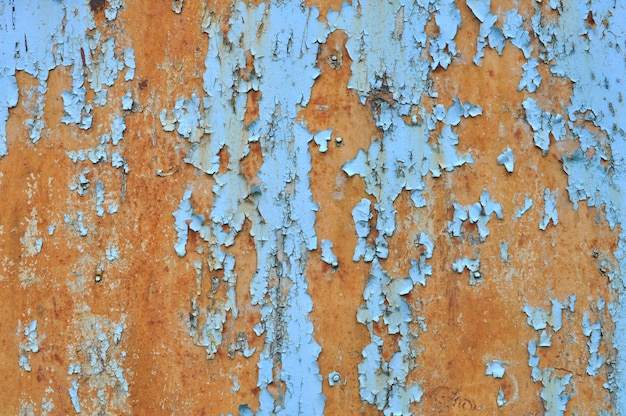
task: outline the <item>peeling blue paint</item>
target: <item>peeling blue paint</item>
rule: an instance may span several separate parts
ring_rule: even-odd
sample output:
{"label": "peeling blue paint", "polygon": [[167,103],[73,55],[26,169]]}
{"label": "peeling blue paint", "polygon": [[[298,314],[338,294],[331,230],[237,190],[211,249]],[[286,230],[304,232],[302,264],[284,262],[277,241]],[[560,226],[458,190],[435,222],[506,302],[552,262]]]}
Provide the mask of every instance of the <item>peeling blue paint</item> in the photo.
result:
{"label": "peeling blue paint", "polygon": [[480,22],[480,26],[476,44],[477,44],[476,53],[473,58],[474,65],[480,66],[482,58],[484,55],[484,49],[488,42],[490,47],[496,50],[500,56],[505,45],[505,38],[500,29],[495,24],[498,17],[490,12],[490,0],[468,0],[467,5],[475,16]]}
{"label": "peeling blue paint", "polygon": [[468,206],[462,206],[456,203],[453,204],[454,207],[453,220],[448,222],[447,229],[451,236],[461,238],[464,234],[462,227],[462,223],[468,220],[472,224],[477,223],[479,235],[481,241],[485,241],[490,232],[487,226],[490,220],[491,215],[495,213],[497,218],[503,220],[502,206],[491,198],[491,195],[484,189],[478,202]]}
{"label": "peeling blue paint", "polygon": [[125,110],[130,110],[132,109],[133,101],[131,91],[127,91],[127,92],[122,98],[122,109]]}
{"label": "peeling blue paint", "polygon": [[[22,70],[38,79],[39,85],[35,90],[38,97],[31,111],[34,117],[26,121],[31,140],[36,143],[40,140],[44,125],[43,118],[49,71],[60,65],[70,67],[72,78],[71,90],[61,92],[65,111],[61,122],[74,125],[84,130],[91,128],[93,118],[92,111],[93,105],[87,102],[87,81],[96,95],[93,103],[102,106],[106,103],[106,94],[101,93],[103,84],[109,88],[113,85],[125,62],[129,68],[127,75],[134,71],[134,52],[128,48],[124,53],[124,62],[118,61],[115,55],[115,38],[101,39],[101,34],[96,28],[92,13],[87,3],[79,0],[45,3],[29,0],[19,2],[19,7],[3,7],[0,11],[0,60],[0,143],[0,157],[8,153],[6,142],[6,122],[8,118],[8,109],[17,105],[18,93],[14,72]],[[112,1],[105,12],[109,20],[115,19],[117,12],[123,5],[120,0]],[[100,47],[100,54],[94,59],[93,54]],[[86,72],[90,76],[85,79]]]}
{"label": "peeling blue paint", "polygon": [[108,248],[107,248],[105,252],[107,260],[111,262],[116,261],[114,260],[119,260],[119,251],[115,244],[113,244]]}
{"label": "peeling blue paint", "polygon": [[559,219],[558,220],[557,202],[556,197],[558,196],[558,192],[551,193],[550,189],[546,187],[544,194],[544,206],[543,215],[539,223],[539,227],[541,230],[545,230],[550,222],[550,220],[555,227],[558,223]]}
{"label": "peeling blue paint", "polygon": [[591,376],[597,375],[605,360],[599,353],[600,342],[601,342],[603,331],[602,325],[600,321],[598,321],[591,323],[587,314],[584,314],[582,321],[582,331],[585,336],[589,338],[587,343],[590,355],[586,369],[586,373]]}
{"label": "peeling blue paint", "polygon": [[516,211],[514,218],[519,218],[523,215],[532,207],[533,203],[532,199],[530,199],[527,194],[525,197],[524,205]]}
{"label": "peeling blue paint", "polygon": [[125,158],[118,152],[120,151],[114,151],[111,155],[111,165],[112,167],[121,169],[124,174],[127,174],[130,170],[127,163]]}
{"label": "peeling blue paint", "polygon": [[496,402],[497,402],[498,407],[501,407],[508,403],[508,402],[505,397],[502,388],[500,388],[498,394]]}
{"label": "peeling blue paint", "polygon": [[319,151],[323,153],[327,151],[328,149],[328,142],[330,141],[331,137],[332,130],[323,130],[325,131],[320,131],[314,134],[313,139],[315,142],[319,147]]}
{"label": "peeling blue paint", "polygon": [[573,377],[572,373],[562,377],[557,376],[551,377],[553,369],[547,369],[542,372],[541,382],[543,386],[540,395],[544,404],[544,407],[547,415],[563,415],[566,410],[566,406],[571,396],[565,391]]}
{"label": "peeling blue paint", "polygon": [[[84,307],[77,324],[80,334],[79,339],[71,347],[72,360],[68,367],[68,376],[71,380],[71,385],[68,391],[73,406],[76,413],[81,413],[83,405],[93,411],[99,407],[101,412],[106,410],[125,412],[129,410],[126,402],[129,392],[129,385],[125,377],[125,371],[122,365],[127,354],[121,347],[123,332],[125,325],[123,316],[120,322],[116,323],[107,318],[91,314],[88,308]],[[79,387],[81,392],[79,396]]]}
{"label": "peeling blue paint", "polygon": [[562,157],[563,167],[568,176],[568,185],[566,188],[574,210],[578,210],[578,202],[586,200],[589,207],[598,207],[605,203],[606,218],[612,230],[620,221],[619,213],[620,211],[620,205],[608,202],[613,200],[613,195],[620,195],[619,185],[610,174],[608,169],[603,166],[601,162],[601,158],[597,154],[590,158],[586,157],[581,150],[577,150],[570,156],[566,156]]}
{"label": "peeling blue paint", "polygon": [[522,77],[517,89],[519,91],[525,89],[530,93],[535,92],[541,83],[542,79],[537,69],[539,64],[538,60],[534,58],[530,58],[527,62],[522,65],[523,71]]}
{"label": "peeling blue paint", "polygon": [[455,38],[457,31],[461,25],[461,15],[453,0],[443,0],[438,2],[434,16],[437,25],[439,29],[439,34],[435,37],[430,39],[430,43],[429,52],[432,58],[431,69],[435,70],[438,66],[447,69],[453,57],[457,55]]}
{"label": "peeling blue paint", "polygon": [[[225,38],[218,22],[207,16],[202,27],[210,36],[203,87],[207,95],[203,98],[179,99],[173,112],[162,111],[160,118],[165,131],[174,131],[191,141],[191,150],[184,160],[216,178],[215,198],[210,217],[199,229],[200,237],[209,242],[213,259],[209,267],[216,270],[225,267],[224,247],[232,245],[246,217],[250,220],[257,250],[258,267],[250,287],[252,303],[261,305],[261,326],[255,326],[255,334],[265,332],[265,344],[260,352],[258,386],[260,390],[258,415],[277,414],[323,413],[325,399],[321,392],[322,378],[316,363],[321,349],[312,337],[313,329],[308,316],[312,307],[304,272],[306,252],[317,248],[314,224],[317,206],[312,200],[309,184],[310,158],[307,145],[315,136],[295,120],[297,105],[306,106],[312,85],[319,72],[316,66],[317,43],[325,39],[330,30],[319,22],[317,10],[296,5],[269,3],[255,7],[238,4],[230,17],[230,30]],[[260,142],[264,161],[257,175],[262,181],[256,190],[248,185],[240,171],[239,161],[250,151],[245,141],[227,140],[246,130],[243,123],[247,91],[262,90],[263,98],[259,103],[259,117],[248,129],[248,141]],[[246,65],[243,51],[247,48],[254,57],[254,76],[247,80],[233,79],[233,74]],[[219,150],[228,147],[229,160],[227,171],[219,174]],[[274,397],[268,388],[274,382],[285,386],[284,393]],[[177,216],[194,211],[181,203]],[[227,47],[235,42],[244,49]],[[302,28],[307,28],[303,39]],[[256,30],[262,24],[264,31]],[[179,237],[179,249],[183,240]]]}
{"label": "peeling blue paint", "polygon": [[96,189],[96,215],[100,217],[104,216],[104,209],[103,205],[105,196],[105,192],[104,183],[98,180],[95,181]]}
{"label": "peeling blue paint", "polygon": [[110,21],[115,20],[119,11],[125,7],[125,0],[108,0],[109,8],[108,6],[105,10],[105,17]]}
{"label": "peeling blue paint", "polygon": [[500,244],[500,254],[501,260],[505,263],[510,263],[510,259],[508,249],[509,251],[509,244],[505,241],[501,241]]}
{"label": "peeling blue paint", "polygon": [[511,41],[511,43],[522,51],[526,59],[530,58],[533,48],[530,42],[531,38],[529,33],[523,26],[523,17],[518,13],[518,9],[514,8],[506,14],[506,21],[502,26],[502,32],[505,38]]}
{"label": "peeling blue paint", "polygon": [[37,330],[37,320],[33,320],[28,324],[24,326],[23,330],[18,330],[18,335],[21,331],[26,339],[26,343],[20,342],[20,355],[18,361],[18,365],[26,371],[30,372],[31,370],[29,355],[29,353],[37,353],[39,350],[39,342]]}
{"label": "peeling blue paint", "polygon": [[566,133],[565,122],[560,114],[545,112],[541,110],[533,98],[527,98],[522,104],[526,113],[526,119],[530,125],[534,133],[534,141],[536,146],[542,149],[544,157],[547,153],[550,145],[550,134],[558,141],[563,139]]}
{"label": "peeling blue paint", "polygon": [[76,413],[81,413],[80,398],[79,400],[78,391],[80,385],[77,379],[74,379],[68,391],[72,404]]}
{"label": "peeling blue paint", "polygon": [[374,259],[375,248],[367,244],[367,237],[370,232],[370,221],[373,216],[370,210],[371,204],[370,200],[364,198],[357,203],[352,211],[352,215],[357,236],[357,244],[354,252],[353,261],[359,261],[362,257],[366,262],[370,262]]}
{"label": "peeling blue paint", "polygon": [[[553,332],[559,331],[562,327],[562,312],[565,307],[559,300],[551,299],[552,309],[550,314],[542,308],[533,308],[527,305],[522,309],[528,317],[527,322],[535,331],[541,331],[538,344],[535,340],[529,341],[528,346],[529,359],[528,364],[531,368],[531,376],[534,383],[542,382],[542,388],[540,393],[546,414],[563,415],[566,410],[566,406],[570,398],[570,393],[574,389],[571,387],[568,393],[567,389],[574,374],[567,369],[559,369],[559,372],[563,372],[568,373],[563,376],[559,376],[553,375],[555,368],[548,368],[540,369],[539,364],[540,359],[537,353],[537,347],[548,348],[552,346],[551,337]],[[569,298],[569,305],[568,310],[573,314],[573,308],[572,303],[574,299],[572,294]],[[546,330],[549,324],[552,332]]]}
{"label": "peeling blue paint", "polygon": [[[382,268],[378,260],[374,259],[367,284],[363,295],[366,305],[359,307],[357,314],[357,321],[367,326],[370,333],[371,343],[362,350],[363,360],[358,366],[361,396],[362,399],[388,414],[403,412],[408,414],[410,404],[420,400],[423,393],[419,383],[407,383],[408,372],[415,366],[414,360],[415,354],[411,348],[412,340],[417,336],[409,329],[409,324],[413,319],[410,306],[402,296],[410,292],[415,285],[410,278],[398,278],[392,279]],[[373,332],[373,322],[379,322],[381,316],[389,334],[401,334],[398,343],[399,350],[394,353],[388,362],[383,360],[381,356],[381,349],[383,345],[383,340]]]}
{"label": "peeling blue paint", "polygon": [[423,233],[419,233],[419,235],[415,242],[415,246],[423,246],[426,251],[420,251],[420,259],[411,259],[411,265],[409,271],[409,276],[414,285],[418,283],[425,287],[426,283],[426,276],[432,276],[432,266],[426,264],[426,260],[432,258],[434,246],[427,234]]}
{"label": "peeling blue paint", "polygon": [[328,240],[321,240],[321,248],[322,252],[321,257],[322,261],[335,267],[339,266],[338,265],[338,260],[336,255],[332,251],[333,243]]}
{"label": "peeling blue paint", "polygon": [[497,161],[499,165],[503,165],[507,171],[507,172],[511,173],[514,171],[514,167],[515,157],[510,147],[507,147],[507,148],[503,153],[498,156]]}
{"label": "peeling blue paint", "polygon": [[204,216],[194,213],[190,200],[192,194],[192,190],[185,190],[183,197],[180,202],[178,209],[173,215],[175,219],[175,228],[177,232],[178,239],[175,248],[176,253],[181,257],[185,256],[186,252],[186,244],[188,236],[188,228],[194,231],[199,231],[204,221]]}
{"label": "peeling blue paint", "polygon": [[[314,306],[307,292],[306,262],[311,251],[318,248],[314,225],[317,208],[310,191],[308,175],[311,169],[307,145],[313,140],[324,153],[331,136],[329,131],[313,133],[294,119],[298,107],[307,105],[311,87],[319,72],[315,65],[317,46],[334,29],[348,33],[347,49],[352,59],[352,74],[349,83],[363,103],[388,90],[395,103],[381,102],[374,117],[383,137],[342,166],[346,174],[363,178],[370,199],[362,199],[352,212],[357,235],[354,259],[373,263],[364,295],[367,306],[359,310],[360,322],[369,325],[367,314],[381,316],[390,334],[400,333],[398,349],[387,363],[379,353],[387,340],[372,334],[360,367],[361,397],[387,414],[406,413],[422,394],[419,384],[407,385],[415,338],[407,324],[413,319],[403,296],[426,282],[433,269],[425,261],[434,254],[429,235],[420,232],[418,244],[427,248],[418,259],[412,259],[408,277],[391,277],[378,262],[389,256],[388,241],[396,231],[394,201],[403,190],[409,191],[416,210],[426,206],[424,176],[437,177],[474,160],[470,154],[460,155],[456,149],[460,137],[453,131],[463,118],[481,115],[480,107],[454,99],[450,109],[439,103],[430,113],[420,107],[419,118],[410,113],[424,94],[437,98],[428,80],[430,70],[448,67],[458,53],[454,42],[461,16],[452,0],[413,4],[355,2],[329,14],[327,25],[319,22],[317,10],[295,5],[268,3],[256,7],[238,3],[230,18],[230,31],[225,35],[211,16],[204,21],[209,43],[203,87],[206,96],[178,99],[172,111],[160,113],[164,131],[175,131],[191,143],[186,162],[213,176],[213,207],[195,207],[211,213],[208,218],[196,213],[191,203],[191,191],[186,191],[174,216],[177,238],[175,253],[184,257],[189,228],[210,244],[210,271],[223,270],[228,289],[223,311],[207,311],[206,322],[196,330],[204,345],[215,352],[223,342],[201,338],[222,332],[228,310],[236,319],[234,258],[225,252],[243,228],[244,220],[250,221],[259,265],[250,289],[254,304],[261,306],[261,319],[254,331],[256,335],[267,334],[259,362],[260,414],[323,413],[324,404],[317,358],[320,353],[308,315]],[[620,223],[624,149],[608,103],[618,102],[612,91],[600,99],[585,91],[596,91],[595,84],[573,64],[584,54],[604,54],[611,30],[585,28],[586,39],[573,32],[575,43],[567,47],[569,22],[586,15],[587,8],[594,7],[594,15],[602,16],[601,5],[564,5],[552,0],[549,7],[562,12],[561,22],[545,26],[538,11],[531,22],[541,45],[534,59],[528,31],[516,9],[510,10],[500,32],[488,1],[472,0],[468,5],[481,24],[475,62],[479,64],[486,43],[501,54],[505,38],[522,51],[527,59],[518,89],[534,93],[541,83],[537,65],[550,63],[553,74],[568,75],[574,82],[574,100],[568,110],[568,127],[580,141],[582,152],[593,146],[598,153],[591,158],[580,152],[562,159],[573,207],[586,198],[589,206],[605,205],[611,228]],[[125,68],[125,81],[134,79],[134,50],[125,49],[121,58],[113,38],[103,40],[97,31],[86,37],[71,17],[72,2],[54,6],[49,22],[34,1],[23,8],[36,17],[41,34],[28,32],[30,52],[18,40],[19,58],[0,59],[14,66],[0,66],[0,156],[7,153],[5,126],[9,109],[18,103],[14,71],[24,68],[40,80],[40,89],[46,88],[47,71],[60,63],[72,67],[72,90],[64,92],[65,122],[87,130],[92,124],[92,105],[106,106],[107,91]],[[465,207],[454,203],[454,218],[447,226],[451,236],[462,237],[462,222],[477,223],[482,242],[490,234],[487,225],[492,213],[502,220],[502,208],[485,190],[477,203]],[[531,97],[523,103],[536,145],[547,154],[551,135],[557,141],[565,136],[567,125],[559,113],[542,111]],[[126,128],[123,115],[111,120],[111,135],[103,135],[97,147],[67,153],[73,162],[108,162],[108,144],[118,145]],[[534,373],[542,383],[546,412],[564,412],[570,376],[553,377],[550,369]],[[249,151],[248,142],[259,142],[263,152],[262,183],[253,187],[243,177],[239,164]],[[553,306],[552,315],[527,307],[533,327],[544,322],[538,345],[548,348],[551,343],[547,323],[556,331],[561,327]],[[262,91],[258,119],[247,129],[242,125],[247,91]],[[60,36],[60,21],[68,20],[64,36],[81,42],[55,41],[64,52],[37,51],[45,42],[31,41],[30,37]],[[558,222],[555,194],[546,189],[541,229]],[[589,131],[578,124],[591,123],[611,134],[610,152],[604,153]],[[623,73],[622,63],[611,63],[608,57],[597,81],[614,87],[619,83],[610,72]],[[41,138],[43,103],[36,103],[28,127],[32,142]],[[246,63],[242,50],[249,50],[255,59],[253,75],[248,80],[232,77]],[[105,207],[104,182],[94,179],[97,216],[103,216]],[[88,381],[76,378],[69,392],[76,411],[80,412],[79,384],[83,395]],[[336,263],[330,241],[321,240],[322,261]],[[126,161],[118,150],[110,154],[112,166],[128,173]],[[82,211],[75,220],[66,215],[66,223],[86,236]],[[114,20],[125,2],[110,1],[104,17]],[[477,266],[479,260],[466,257],[455,261],[456,271]],[[512,173],[514,158],[509,148],[497,161]],[[624,314],[622,302],[608,307],[617,323]],[[227,171],[220,172],[219,151],[229,150]],[[96,97],[89,103],[83,65],[90,69],[89,85]],[[134,101],[129,90],[122,99],[122,110],[131,111]],[[272,383],[286,385],[284,398],[269,392]],[[615,32],[624,32],[618,16],[608,18]],[[85,176],[74,188],[82,197],[89,182]],[[519,219],[533,204],[529,197],[515,215]],[[120,258],[114,245],[105,252],[109,262]],[[113,375],[124,391],[123,372],[119,366]],[[426,24],[437,25],[437,35],[428,39]],[[623,235],[616,256],[623,263],[625,246]],[[508,262],[508,244],[501,242],[501,259]],[[372,246],[367,244],[374,225],[377,236]],[[501,388],[497,400],[499,407],[507,402]],[[254,351],[242,343],[242,355],[251,356]],[[182,11],[182,1],[171,3],[175,13]],[[88,13],[84,3],[77,3],[76,12]],[[604,168],[608,155],[619,163]],[[598,358],[590,359],[591,371],[597,371]],[[240,414],[252,414],[248,405],[241,405]],[[440,122],[441,132],[434,140],[431,136]],[[114,344],[122,338],[116,328],[113,333]],[[117,212],[117,203],[108,205],[108,213]],[[41,250],[42,239],[35,239],[36,252]],[[103,403],[105,392],[98,390],[98,402]],[[8,30],[7,43],[18,35]],[[93,30],[93,19],[82,17]],[[377,214],[376,224],[371,224],[373,209]],[[415,116],[411,125],[402,116]],[[36,69],[34,62],[48,63]],[[99,44],[101,55],[93,56]],[[200,316],[198,305],[191,307]]]}
{"label": "peeling blue paint", "polygon": [[84,225],[83,218],[84,215],[82,211],[77,211],[75,219],[73,219],[71,214],[64,214],[64,221],[67,226],[71,229],[78,232],[81,237],[87,236],[89,229]]}
{"label": "peeling blue paint", "polygon": [[486,370],[485,375],[492,375],[494,379],[495,378],[501,378],[504,376],[505,372],[505,368],[499,360],[494,360],[486,364]]}
{"label": "peeling blue paint", "polygon": [[562,325],[562,314],[563,306],[557,299],[552,299],[552,308],[550,313],[539,307],[533,308],[528,305],[525,305],[522,310],[528,317],[527,321],[528,325],[532,326],[534,330],[541,330],[546,328],[548,323],[554,331],[560,330]]}

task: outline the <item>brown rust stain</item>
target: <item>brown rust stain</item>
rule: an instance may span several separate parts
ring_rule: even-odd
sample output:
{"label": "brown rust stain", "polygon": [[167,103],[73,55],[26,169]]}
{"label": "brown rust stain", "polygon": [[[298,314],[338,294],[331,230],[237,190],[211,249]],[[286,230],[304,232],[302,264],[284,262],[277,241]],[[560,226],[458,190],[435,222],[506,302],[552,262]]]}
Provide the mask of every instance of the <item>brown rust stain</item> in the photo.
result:
{"label": "brown rust stain", "polygon": [[[236,254],[238,320],[228,316],[223,343],[214,360],[207,360],[204,349],[193,344],[188,332],[190,302],[198,290],[192,260],[208,263],[206,243],[190,232],[186,259],[176,258],[171,244],[176,240],[172,216],[187,185],[193,189],[193,206],[206,217],[210,214],[213,179],[182,161],[188,146],[171,133],[162,133],[157,113],[163,108],[171,108],[176,98],[201,91],[207,36],[199,30],[205,8],[226,20],[231,4],[214,0],[208,5],[187,1],[180,16],[171,12],[170,2],[129,2],[119,18],[137,59],[136,79],[130,85],[141,112],[126,115],[127,132],[120,146],[132,171],[124,177],[116,168],[71,163],[65,152],[93,146],[107,127],[108,113],[95,108],[95,128],[81,133],[59,122],[63,114],[62,91],[72,83],[67,69],[59,68],[49,75],[43,139],[32,145],[22,122],[30,116],[22,94],[37,83],[22,73],[17,75],[21,96],[8,121],[9,155],[0,162],[0,185],[3,193],[0,241],[1,292],[2,296],[0,331],[15,335],[18,323],[38,319],[41,351],[29,356],[33,372],[25,373],[17,365],[21,336],[3,338],[0,351],[2,407],[18,414],[21,394],[27,390],[33,399],[51,398],[58,413],[72,414],[67,366],[71,359],[67,341],[79,336],[77,312],[87,305],[93,313],[118,321],[123,314],[128,324],[121,341],[128,354],[123,364],[131,389],[128,414],[228,414],[242,402],[258,409],[257,359],[265,337],[255,337],[251,328],[259,319],[258,308],[250,306],[249,285],[257,264],[248,220],[229,253]],[[539,334],[527,325],[523,304],[550,309],[550,299],[565,300],[572,292],[579,293],[575,315],[564,314],[564,328],[553,336],[553,347],[539,350],[540,366],[566,369],[574,374],[571,384],[577,390],[568,404],[568,411],[590,414],[595,403],[610,403],[604,393],[605,372],[592,379],[584,374],[589,349],[581,330],[583,312],[603,322],[605,334],[612,332],[608,311],[592,314],[591,306],[599,296],[613,301],[599,263],[616,249],[616,233],[608,228],[601,210],[580,204],[578,211],[572,211],[560,158],[572,151],[571,144],[553,142],[547,157],[535,146],[520,103],[526,95],[517,91],[523,58],[520,52],[507,45],[501,58],[487,47],[481,68],[472,65],[478,22],[463,5],[463,25],[456,42],[465,62],[455,61],[447,71],[437,70],[432,77],[441,102],[449,106],[454,96],[483,106],[483,115],[459,124],[459,153],[471,152],[475,161],[439,178],[426,178],[428,208],[414,209],[406,191],[395,201],[397,230],[389,242],[390,257],[383,266],[398,276],[407,274],[410,258],[416,256],[415,233],[427,232],[435,245],[432,277],[406,297],[416,313],[425,318],[429,331],[420,332],[414,348],[421,350],[410,378],[419,382],[426,393],[413,408],[418,414],[495,414],[497,390],[501,387],[510,403],[502,410],[514,415],[541,413],[540,384],[531,382],[526,345]],[[371,265],[351,261],[356,239],[350,210],[365,194],[363,180],[347,177],[340,167],[381,135],[374,125],[371,105],[361,105],[355,92],[347,89],[351,60],[345,48],[346,34],[336,30],[320,48],[318,59],[321,74],[315,83],[309,104],[297,114],[311,131],[333,129],[327,153],[320,153],[315,142],[309,146],[312,157],[311,186],[314,200],[320,204],[316,225],[318,240],[330,239],[340,264],[337,269],[320,261],[320,250],[312,252],[307,272],[314,308],[311,317],[322,352],[319,358],[327,414],[379,414],[376,409],[360,401],[357,367],[363,347],[369,343],[368,330],[355,319]],[[452,218],[451,203],[469,204],[477,201],[484,187],[503,206],[504,220],[491,219],[487,240],[479,246],[448,235],[446,225]],[[91,167],[90,180],[103,180],[108,197],[119,202],[118,214],[95,217],[93,188],[82,198],[67,189],[84,167]],[[539,68],[544,79],[536,95],[541,107],[562,113],[572,85],[550,77],[546,68]],[[469,287],[469,275],[452,272],[450,265],[456,257],[472,256],[479,252],[484,283]],[[21,242],[35,206],[39,235],[46,236],[41,255],[27,256]],[[545,187],[558,191],[559,224],[539,231]],[[262,163],[260,144],[250,143],[250,152],[242,161],[242,170],[251,185],[258,185],[257,173]],[[84,238],[63,226],[63,213],[80,210],[85,213],[84,223],[97,225]],[[243,331],[256,353],[251,359],[227,357],[227,346]],[[99,284],[92,277],[110,241],[116,241],[122,259],[108,265]],[[515,172],[508,174],[495,160],[508,145],[516,156]],[[507,372],[502,380],[484,375],[486,362],[495,359],[505,362]],[[248,126],[258,115],[259,92],[249,92],[245,122]],[[529,194],[534,206],[520,219],[511,218]],[[101,1],[91,0],[100,27],[106,30]],[[336,370],[343,376],[341,386],[329,387],[326,376]],[[510,264],[500,260],[500,240],[509,243]],[[391,356],[395,338],[377,330],[385,339],[385,357]],[[323,16],[340,2],[315,2]],[[110,90],[110,99],[119,101],[127,86]],[[248,53],[243,77],[252,69],[253,57]],[[207,270],[204,285],[222,274]],[[155,169],[171,170],[172,176],[156,177]],[[465,234],[478,234],[474,226],[463,223]],[[210,303],[205,285],[201,293],[203,307]],[[56,224],[54,235],[47,237],[47,225]],[[224,170],[229,156],[224,151],[220,170]],[[233,393],[235,375],[242,389]],[[126,198],[122,201],[122,181],[126,181]],[[92,410],[86,399],[82,401],[86,413]],[[223,282],[216,297],[223,297]],[[601,354],[611,355],[603,344]]]}

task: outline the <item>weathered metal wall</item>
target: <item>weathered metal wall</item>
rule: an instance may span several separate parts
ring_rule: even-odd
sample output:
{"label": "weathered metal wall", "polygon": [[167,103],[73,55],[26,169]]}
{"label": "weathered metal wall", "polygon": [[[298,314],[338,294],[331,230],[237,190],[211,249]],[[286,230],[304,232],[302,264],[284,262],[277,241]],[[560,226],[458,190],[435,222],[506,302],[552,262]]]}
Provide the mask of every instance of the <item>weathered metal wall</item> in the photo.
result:
{"label": "weathered metal wall", "polygon": [[204,414],[208,415],[421,414],[626,414],[623,289],[626,158],[622,77],[626,75],[626,9],[618,2],[423,1],[331,2],[218,2],[114,0],[0,1],[0,208],[1,414]]}

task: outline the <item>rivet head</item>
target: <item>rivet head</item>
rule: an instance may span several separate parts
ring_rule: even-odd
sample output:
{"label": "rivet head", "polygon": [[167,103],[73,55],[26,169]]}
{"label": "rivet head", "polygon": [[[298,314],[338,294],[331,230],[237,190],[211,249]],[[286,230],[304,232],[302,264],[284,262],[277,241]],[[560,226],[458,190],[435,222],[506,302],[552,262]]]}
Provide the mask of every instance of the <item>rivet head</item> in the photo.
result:
{"label": "rivet head", "polygon": [[103,279],[102,278],[104,271],[102,268],[97,268],[99,269],[96,269],[94,277],[95,282],[99,282]]}

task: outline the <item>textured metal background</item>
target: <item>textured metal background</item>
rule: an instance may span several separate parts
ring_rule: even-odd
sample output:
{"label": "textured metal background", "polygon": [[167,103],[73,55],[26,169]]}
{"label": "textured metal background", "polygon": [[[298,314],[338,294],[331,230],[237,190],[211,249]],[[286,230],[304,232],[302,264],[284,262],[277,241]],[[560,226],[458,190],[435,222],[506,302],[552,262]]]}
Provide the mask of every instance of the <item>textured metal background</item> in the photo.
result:
{"label": "textured metal background", "polygon": [[[257,267],[256,250],[248,219],[227,252],[235,255],[237,319],[229,312],[222,332],[223,340],[212,360],[189,334],[193,298],[201,310],[225,299],[222,271],[208,270],[209,251],[197,232],[189,232],[185,258],[176,256],[174,218],[185,189],[191,189],[194,211],[209,218],[215,178],[184,162],[190,143],[175,132],[164,132],[158,114],[173,108],[178,98],[202,97],[208,35],[200,30],[206,12],[222,18],[222,32],[228,33],[228,2],[186,2],[178,15],[168,1],[126,1],[114,20],[105,19],[109,2],[90,1],[101,38],[115,37],[117,54],[132,46],[136,62],[135,79],[124,82],[122,73],[108,92],[108,106],[94,107],[92,128],[84,130],[60,122],[65,113],[61,92],[71,89],[71,67],[61,65],[50,71],[45,96],[44,128],[40,141],[31,143],[26,122],[32,115],[38,80],[24,71],[16,71],[19,100],[9,111],[7,126],[8,155],[0,159],[0,332],[0,414],[74,414],[71,387],[75,380],[82,414],[238,414],[240,404],[259,409],[258,365],[265,335],[257,336],[252,329],[261,319],[259,307],[251,305],[250,283]],[[590,339],[582,332],[583,317],[603,325],[599,352],[609,363],[616,354],[611,341],[614,326],[607,307],[599,308],[599,297],[607,303],[617,300],[606,273],[620,273],[614,256],[619,234],[609,228],[602,207],[572,209],[562,159],[580,146],[573,138],[553,143],[545,156],[536,145],[521,102],[531,95],[545,111],[564,112],[572,94],[572,82],[549,74],[549,64],[540,64],[541,85],[533,95],[517,89],[526,58],[508,42],[501,56],[487,46],[481,65],[472,64],[480,23],[464,3],[457,1],[462,23],[455,38],[458,52],[449,67],[430,70],[429,78],[439,98],[424,96],[421,105],[429,109],[439,102],[448,108],[456,97],[483,107],[481,116],[464,119],[454,130],[459,137],[458,154],[470,153],[475,161],[436,177],[424,176],[426,207],[415,209],[406,190],[395,199],[396,226],[383,267],[392,276],[408,276],[411,262],[424,249],[414,243],[419,232],[427,233],[433,243],[432,276],[404,296],[413,314],[412,368],[406,382],[418,382],[424,395],[409,407],[416,414],[541,414],[560,391],[546,401],[541,395],[544,384],[532,381],[528,345],[541,334],[528,325],[524,305],[551,310],[553,298],[564,304],[562,330],[552,332],[551,347],[538,347],[539,367],[553,369],[552,377],[569,376],[567,414],[596,414],[601,410],[615,412],[613,395],[603,386],[615,368],[603,364],[598,375],[587,375]],[[310,190],[319,207],[314,228],[318,238],[333,241],[338,269],[320,260],[320,248],[307,253],[306,276],[313,309],[309,316],[321,351],[317,360],[327,415],[378,414],[382,411],[361,399],[358,367],[371,335],[356,319],[372,264],[352,259],[357,240],[351,211],[363,197],[378,202],[366,192],[363,178],[347,175],[341,167],[382,135],[373,118],[379,104],[393,101],[391,94],[372,94],[363,105],[356,90],[348,88],[352,61],[346,47],[347,33],[337,29],[320,44],[316,62],[322,74],[315,80],[307,106],[298,108],[297,117],[311,132],[332,129],[332,138],[323,154],[311,140]],[[121,99],[128,90],[132,92],[133,109],[123,111],[126,130],[118,146],[129,168],[128,174],[108,163],[72,162],[67,153],[93,147],[120,113]],[[463,237],[451,237],[447,228],[454,215],[453,202],[465,206],[477,202],[484,189],[502,206],[503,220],[491,216],[489,237],[480,243],[476,224],[463,223]],[[263,161],[261,143],[250,143],[249,154],[241,160],[241,171],[250,187],[263,184],[257,175]],[[456,258],[480,256],[481,284],[470,286],[471,274],[450,269]],[[559,223],[540,230],[546,187],[555,192]],[[381,320],[371,330],[386,340],[381,355],[389,361],[401,336],[388,333]],[[118,212],[97,216],[95,180],[105,187],[104,209],[117,203]],[[528,27],[536,6],[556,20],[559,14],[543,3],[518,5]],[[245,124],[255,121],[263,92],[249,91]],[[37,319],[38,352],[28,351],[25,326]],[[496,160],[508,146],[515,154],[515,171],[509,174]],[[486,364],[499,359],[507,369],[501,380],[485,375]],[[248,357],[228,349],[243,336],[256,352]],[[70,188],[85,168],[89,184],[83,197]],[[491,9],[502,21],[515,2],[493,2]],[[329,8],[341,9],[340,2],[306,2],[320,8],[322,22]],[[276,381],[267,388],[278,399],[285,394],[285,385]],[[534,206],[519,219],[513,217],[528,196]],[[249,65],[238,74],[243,77],[252,69],[254,54],[243,49]],[[81,237],[76,218],[80,210],[89,233]],[[341,383],[330,387],[327,376],[334,371],[341,374]],[[108,261],[105,253],[115,244],[120,259]],[[220,173],[227,170],[230,155],[222,150]],[[199,285],[194,260],[203,263],[203,281]],[[501,258],[501,242],[508,243],[508,263]],[[575,313],[566,308],[570,295],[576,294]],[[28,357],[30,372],[18,365],[21,355]],[[499,407],[496,400],[500,388],[508,403]],[[124,331],[115,343],[115,327],[121,323]],[[433,19],[427,28],[435,33],[439,30]],[[533,35],[530,43],[539,51],[538,39]],[[36,238],[43,239],[40,253],[36,248]],[[96,95],[87,87],[87,101]]]}

